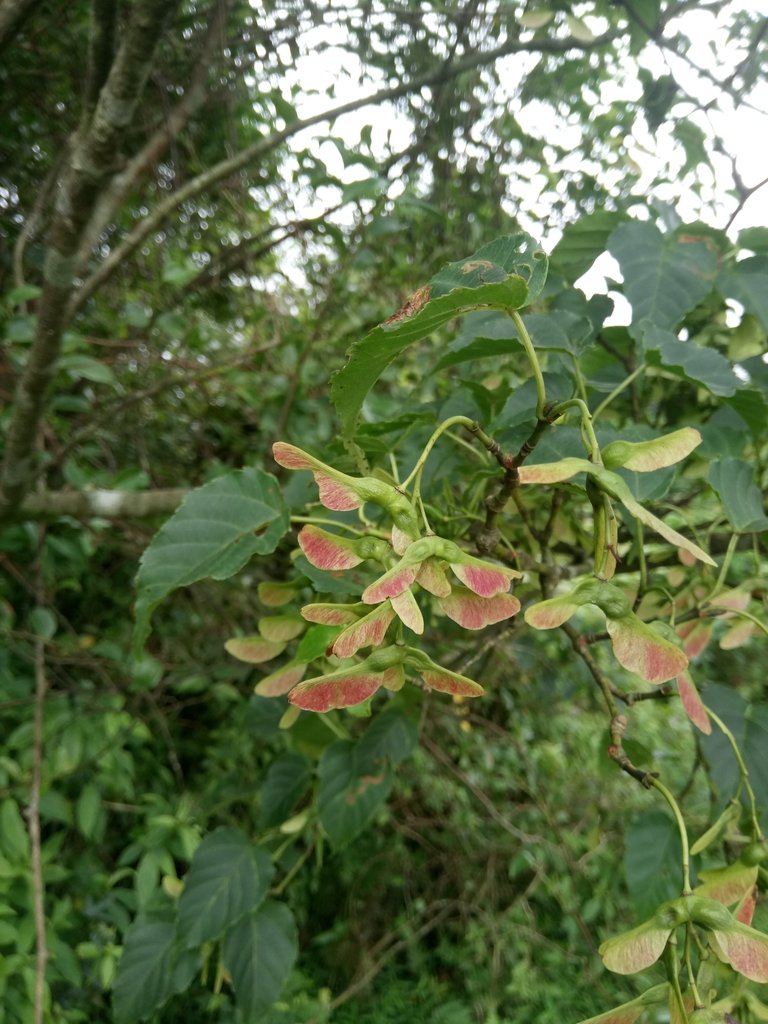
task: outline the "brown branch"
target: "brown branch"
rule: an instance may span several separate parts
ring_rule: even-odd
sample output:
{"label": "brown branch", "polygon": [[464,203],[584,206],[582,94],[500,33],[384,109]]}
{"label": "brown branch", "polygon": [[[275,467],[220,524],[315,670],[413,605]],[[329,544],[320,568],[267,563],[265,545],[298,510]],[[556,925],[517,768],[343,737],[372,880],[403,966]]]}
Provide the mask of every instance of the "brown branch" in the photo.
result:
{"label": "brown branch", "polygon": [[289,138],[308,128],[370,105],[378,105],[405,96],[426,86],[435,85],[457,77],[467,70],[486,65],[511,54],[530,51],[563,54],[575,49],[585,51],[596,49],[617,39],[617,33],[611,30],[588,42],[566,39],[532,40],[524,43],[515,38],[488,52],[471,54],[448,67],[416,77],[399,85],[380,90],[368,96],[346,102],[306,118],[297,120],[274,132],[229,158],[224,160],[198,175],[163,201],[127,235],[72,297],[68,307],[69,316],[74,315],[88,298],[137,250],[148,236],[160,228],[171,213],[188,200],[268,154]]}
{"label": "brown branch", "polygon": [[[43,1024],[44,1019],[46,966],[48,957],[45,910],[45,887],[43,874],[40,811],[44,733],[44,713],[47,684],[45,657],[45,639],[36,636],[34,648],[35,688],[34,700],[32,766],[29,801],[27,812],[28,827],[30,838],[31,872],[36,949],[34,983],[33,1024]],[[39,558],[41,553],[44,534],[41,528],[39,535],[36,593],[38,604],[42,605],[44,601],[42,578]]]}
{"label": "brown branch", "polygon": [[38,0],[0,0],[0,52],[4,49],[21,29],[25,20],[29,16]]}
{"label": "brown branch", "polygon": [[174,488],[145,491],[93,490],[85,491],[39,491],[29,496],[18,511],[18,519],[44,519],[68,516],[85,519],[94,517],[115,518],[141,518],[174,511],[189,491],[182,488]]}
{"label": "brown branch", "polygon": [[39,301],[37,329],[25,367],[20,377],[8,431],[4,460],[0,469],[0,521],[10,516],[23,500],[33,476],[38,431],[68,316],[67,307],[73,286],[79,243],[105,182],[110,174],[115,152],[133,118],[153,62],[158,40],[167,19],[176,6],[168,0],[138,0],[131,8],[131,17],[87,129],[77,134],[67,166],[62,175],[47,247],[42,294]]}

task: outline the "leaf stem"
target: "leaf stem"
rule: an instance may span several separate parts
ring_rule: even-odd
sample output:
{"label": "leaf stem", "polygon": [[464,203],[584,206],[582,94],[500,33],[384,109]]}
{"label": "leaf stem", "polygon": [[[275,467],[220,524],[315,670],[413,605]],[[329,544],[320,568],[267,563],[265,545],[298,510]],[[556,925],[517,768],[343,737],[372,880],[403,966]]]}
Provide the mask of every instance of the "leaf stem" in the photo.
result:
{"label": "leaf stem", "polygon": [[716,581],[710,594],[708,595],[707,600],[711,600],[723,588],[725,581],[735,549],[739,539],[739,533],[733,533],[730,538],[726,552]]}
{"label": "leaf stem", "polygon": [[600,403],[592,414],[592,421],[594,422],[618,395],[628,387],[641,374],[645,371],[647,365],[643,364],[636,368]]}
{"label": "leaf stem", "polygon": [[674,934],[669,939],[665,953],[665,964],[668,980],[673,991],[682,1021],[688,1024],[689,1018],[685,1006],[680,986],[679,977],[679,968],[677,952],[677,940]]}
{"label": "leaf stem", "polygon": [[[435,430],[427,442],[422,452],[408,477],[400,485],[401,489],[407,488],[412,481],[416,480],[414,494],[415,498],[419,487],[420,475],[432,449],[443,432],[454,426],[463,426],[471,430],[483,439],[487,437],[478,427],[474,421],[465,416],[457,415],[446,419]],[[488,442],[492,443],[490,437]]]}
{"label": "leaf stem", "polygon": [[669,789],[655,776],[649,774],[648,781],[651,786],[659,791],[671,809],[677,825],[681,840],[682,854],[683,896],[691,895],[690,872],[690,858],[687,831],[677,802]]}
{"label": "leaf stem", "polygon": [[532,341],[521,316],[516,310],[507,308],[507,312],[513,321],[517,330],[531,368],[535,382],[537,394],[537,400],[536,415],[539,420],[545,419],[546,395],[545,385],[540,364]]}
{"label": "leaf stem", "polygon": [[601,466],[602,462],[599,447],[592,423],[592,416],[586,403],[581,398],[574,398],[558,403],[552,410],[551,417],[555,417],[570,408],[577,408],[580,412],[582,429],[585,435],[590,456],[595,465]]}

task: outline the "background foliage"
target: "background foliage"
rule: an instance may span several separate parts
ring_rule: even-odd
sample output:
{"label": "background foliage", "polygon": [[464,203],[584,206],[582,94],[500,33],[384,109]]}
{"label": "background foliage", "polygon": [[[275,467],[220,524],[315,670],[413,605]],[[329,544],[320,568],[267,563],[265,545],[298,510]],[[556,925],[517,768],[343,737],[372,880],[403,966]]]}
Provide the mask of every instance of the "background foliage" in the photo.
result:
{"label": "background foliage", "polygon": [[[269,454],[273,440],[289,441],[352,474],[359,468],[338,434],[358,413],[328,383],[353,341],[365,377],[355,441],[377,474],[408,473],[438,421],[457,414],[477,420],[507,451],[517,451],[536,423],[536,387],[511,320],[485,309],[460,317],[448,290],[443,315],[417,340],[379,327],[447,263],[464,259],[498,236],[527,229],[551,256],[546,286],[523,311],[552,401],[583,396],[602,444],[695,426],[704,441],[682,465],[624,477],[636,498],[715,556],[719,569],[694,568],[659,536],[622,516],[620,584],[673,601],[704,699],[737,737],[761,812],[768,802],[764,671],[766,363],[768,231],[737,226],[754,191],[716,134],[717,118],[759,101],[765,77],[765,20],[746,4],[647,0],[607,3],[326,4],[0,1],[0,11],[0,384],[3,460],[0,470],[0,710],[0,987],[3,1021],[396,1021],[576,1021],[636,995],[643,985],[605,972],[596,949],[680,892],[678,834],[662,800],[616,769],[595,674],[564,632],[536,632],[517,619],[471,634],[432,619],[421,645],[439,663],[484,682],[486,697],[467,703],[411,686],[359,713],[303,714],[289,730],[279,727],[288,702],[252,692],[273,665],[322,657],[331,635],[316,624],[274,662],[246,666],[224,652],[224,642],[283,612],[265,584],[293,582],[280,597],[344,601],[360,593],[360,576],[329,577],[299,556],[287,523],[317,497],[307,476],[281,473]],[[630,701],[626,754],[680,797],[693,838],[716,820],[740,785],[739,766],[724,735],[695,733],[672,686],[668,699]],[[524,577],[515,592],[526,607],[549,586],[590,572],[591,537],[582,480],[525,491],[502,519],[505,541]],[[421,484],[433,522],[471,551],[500,468],[463,438],[438,442]],[[714,844],[694,858],[695,871],[736,860],[747,815],[738,802]],[[584,455],[577,419],[565,419],[542,438],[535,462]],[[755,622],[697,615],[717,590],[738,590]],[[595,664],[625,696],[643,689],[599,640],[590,646]],[[577,281],[606,250],[619,266],[603,293],[587,298]],[[691,70],[692,7],[712,30],[713,65]],[[766,1018],[757,987],[736,982],[731,1010],[741,1024]],[[206,520],[200,556],[146,560],[134,587],[142,551],[199,542],[194,520]],[[386,335],[400,352],[371,371],[370,354]],[[620,295],[632,305],[629,326],[606,323]],[[575,635],[602,630],[602,619],[585,610]],[[199,488],[170,526],[156,533],[190,488]],[[683,224],[682,203],[702,219]],[[659,161],[643,151],[665,141]]]}

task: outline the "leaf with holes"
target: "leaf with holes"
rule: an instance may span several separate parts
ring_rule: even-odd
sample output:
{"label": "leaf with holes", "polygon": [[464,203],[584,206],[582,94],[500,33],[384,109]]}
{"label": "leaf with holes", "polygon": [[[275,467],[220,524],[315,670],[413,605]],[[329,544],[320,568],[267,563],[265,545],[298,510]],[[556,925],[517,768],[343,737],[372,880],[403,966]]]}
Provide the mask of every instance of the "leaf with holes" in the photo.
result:
{"label": "leaf with holes", "polygon": [[447,265],[425,286],[417,291],[400,310],[350,348],[346,365],[332,378],[331,397],[341,421],[343,434],[348,437],[352,435],[366,395],[389,364],[405,349],[463,313],[483,307],[518,309],[525,305],[540,292],[546,278],[547,258],[535,241],[522,231],[489,243],[467,258]]}

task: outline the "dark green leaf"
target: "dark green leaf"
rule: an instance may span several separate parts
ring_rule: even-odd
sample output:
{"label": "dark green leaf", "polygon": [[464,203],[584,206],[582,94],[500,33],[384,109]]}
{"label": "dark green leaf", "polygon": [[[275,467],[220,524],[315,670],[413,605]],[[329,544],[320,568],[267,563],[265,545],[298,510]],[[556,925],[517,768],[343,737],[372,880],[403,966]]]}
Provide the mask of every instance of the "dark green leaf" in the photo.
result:
{"label": "dark green leaf", "polygon": [[719,496],[731,524],[737,532],[753,532],[768,529],[768,519],[765,515],[761,492],[754,482],[752,467],[744,461],[725,457],[712,464],[709,471],[708,480]]}
{"label": "dark green leaf", "polygon": [[358,754],[359,764],[373,767],[384,760],[397,764],[408,757],[418,744],[418,730],[412,721],[400,712],[394,711],[386,711],[381,713],[373,720],[358,744]]}
{"label": "dark green leaf", "polygon": [[740,261],[720,275],[718,284],[723,294],[739,301],[747,311],[758,318],[766,330],[768,330],[768,255],[757,255]]}
{"label": "dark green leaf", "polygon": [[586,272],[605,249],[609,236],[626,219],[622,214],[609,211],[599,211],[582,217],[566,227],[560,240],[555,247],[550,257],[550,263],[553,271],[560,273],[569,282],[574,282]]}
{"label": "dark green leaf", "polygon": [[272,1006],[277,999],[295,961],[297,953],[297,939],[295,922],[289,908],[272,900],[266,902],[254,913],[244,918],[228,931],[223,943],[222,960],[231,977],[238,1007],[245,1021],[250,1023]]}
{"label": "dark green leaf", "polygon": [[176,989],[174,985],[173,967],[176,951],[174,946],[175,928],[171,922],[139,921],[134,923],[128,930],[113,989],[114,1016],[115,1024],[133,1024],[148,1017],[151,1013],[163,1005]]}
{"label": "dark green leaf", "polygon": [[691,341],[681,341],[670,331],[662,329],[652,324],[644,324],[641,334],[647,362],[651,365],[660,365],[680,372],[682,376],[705,386],[715,395],[726,396],[733,395],[741,384],[730,363],[725,357],[715,350],[702,347]]}
{"label": "dark green leaf", "polygon": [[152,612],[159,602],[175,589],[208,577],[220,580],[230,577],[244,566],[253,554],[266,554],[273,551],[289,526],[288,512],[274,478],[256,467],[229,473],[190,493],[169,521],[160,529],[143,555],[136,581],[137,592],[134,644],[137,651],[141,648],[149,631]]}
{"label": "dark green leaf", "polygon": [[714,281],[717,265],[717,252],[707,239],[665,236],[651,222],[632,222],[620,225],[611,235],[608,245],[610,251],[619,263],[624,280],[624,293],[632,306],[634,324],[647,320],[661,328],[672,328],[708,294]]}
{"label": "dark green leaf", "polygon": [[661,811],[652,811],[638,817],[627,830],[624,860],[627,884],[637,916],[642,919],[651,915],[660,903],[679,895],[681,883],[681,851],[679,835],[673,820]]}
{"label": "dark green leaf", "polygon": [[518,309],[540,292],[546,278],[547,258],[530,236],[521,232],[491,242],[466,259],[448,265],[435,276],[424,289],[419,289],[403,308],[350,348],[346,365],[333,377],[331,397],[342,424],[343,434],[351,436],[366,394],[392,360],[409,345],[427,336],[458,315],[483,306]]}
{"label": "dark green leaf", "polygon": [[463,327],[458,337],[448,345],[448,349],[435,365],[432,373],[470,360],[501,356],[521,350],[521,344],[513,322],[503,312],[469,313],[465,318]]}
{"label": "dark green leaf", "polygon": [[578,357],[588,348],[592,340],[592,326],[589,320],[564,310],[558,310],[545,315],[535,314],[523,317],[525,325],[530,334],[535,347],[539,349],[552,349],[562,351]]}
{"label": "dark green leaf", "polygon": [[185,948],[196,946],[205,941],[216,939],[228,928],[259,905],[266,894],[274,869],[268,854],[260,849],[255,849],[245,835],[236,829],[225,827],[217,830],[205,838],[196,851],[178,904],[178,929],[180,941]]}
{"label": "dark green leaf", "polygon": [[756,226],[743,229],[738,236],[738,247],[750,250],[756,253],[768,253],[768,227],[762,226]]}
{"label": "dark green leaf", "polygon": [[318,796],[319,818],[335,848],[340,848],[352,840],[368,823],[389,794],[393,782],[388,766],[377,766],[372,772],[370,765],[361,764],[356,745],[348,741],[340,741],[333,744],[324,751],[319,766],[320,783]]}
{"label": "dark green leaf", "polygon": [[296,803],[305,794],[312,776],[311,762],[302,755],[288,752],[277,758],[270,766],[264,783],[261,788],[259,798],[259,827],[269,828],[279,824],[287,819]]}

